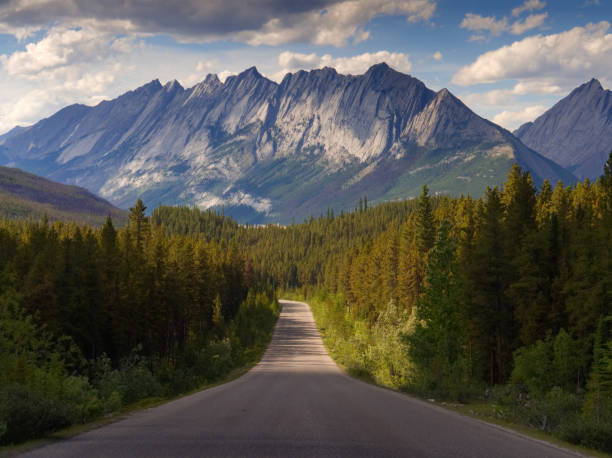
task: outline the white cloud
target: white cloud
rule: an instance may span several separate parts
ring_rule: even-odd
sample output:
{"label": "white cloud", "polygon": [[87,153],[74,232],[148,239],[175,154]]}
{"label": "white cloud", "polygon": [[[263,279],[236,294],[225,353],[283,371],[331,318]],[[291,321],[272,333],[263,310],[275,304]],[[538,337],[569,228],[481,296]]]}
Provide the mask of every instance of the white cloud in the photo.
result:
{"label": "white cloud", "polygon": [[597,24],[589,24],[584,27],[577,27],[565,32],[545,36],[541,35],[532,36],[481,55],[472,64],[462,67],[452,78],[453,83],[460,85],[471,85],[481,83],[488,83],[510,79],[539,79],[547,77],[553,81],[583,79],[586,72],[595,76],[611,74],[612,70],[612,34],[607,34],[610,25],[606,20]]}
{"label": "white cloud", "polygon": [[226,70],[222,71],[217,75],[219,79],[223,84],[227,78],[231,76],[237,75],[237,72],[234,72],[229,70]]}
{"label": "white cloud", "polygon": [[65,81],[63,87],[70,91],[77,91],[85,93],[99,94],[105,90],[109,85],[115,81],[115,72],[108,71],[104,72],[86,74],[81,76],[77,79]]}
{"label": "white cloud", "polygon": [[323,58],[314,53],[308,54],[289,52],[291,51],[283,51],[278,57],[278,64],[283,68],[288,68],[292,69],[301,68],[315,68],[321,65],[321,62]]}
{"label": "white cloud", "polygon": [[516,17],[524,12],[528,11],[541,10],[546,6],[546,2],[538,0],[527,0],[519,7],[517,7],[512,10],[512,15]]}
{"label": "white cloud", "polygon": [[459,95],[467,106],[482,108],[486,107],[487,111],[503,108],[509,108],[515,111],[520,106],[519,97],[527,95],[538,95],[542,96],[553,95],[565,95],[570,88],[563,88],[556,84],[550,79],[545,78],[540,80],[535,79],[516,83],[513,88],[501,89],[496,89],[484,92],[476,92]]}
{"label": "white cloud", "polygon": [[3,88],[3,99],[0,104],[0,131],[6,130],[16,125],[27,125],[37,120],[42,116],[50,114],[63,106],[76,102],[93,104],[107,98],[106,90],[127,70],[117,61],[117,57],[127,55],[133,48],[133,39],[126,37],[115,38],[113,34],[97,30],[81,28],[77,29],[59,26],[51,29],[39,40],[27,44],[24,50],[0,56],[0,84]]}
{"label": "white cloud", "polygon": [[282,70],[270,76],[273,80],[280,81],[286,73],[293,72],[302,69],[310,69],[326,67],[334,67],[339,73],[346,74],[361,74],[367,71],[371,66],[381,62],[385,62],[391,67],[401,72],[406,73],[410,71],[411,65],[408,54],[400,53],[394,53],[387,51],[380,51],[373,53],[364,53],[359,55],[348,57],[337,57],[335,58],[328,54],[319,57],[316,53],[308,54],[295,53],[288,51],[284,51],[278,57],[278,63]]}
{"label": "white cloud", "polygon": [[[487,32],[494,36],[498,36],[505,32],[520,35],[528,31],[541,26],[548,16],[548,12],[535,15],[529,15],[523,20],[518,19],[511,23],[506,16],[498,20],[495,16],[484,16],[472,13],[467,13],[461,23],[459,27],[472,31],[481,33],[470,37],[469,41],[482,41],[487,38],[481,32]],[[542,9],[547,4],[538,0],[526,0],[523,5],[512,10],[512,16],[516,17],[524,12]]]}
{"label": "white cloud", "polygon": [[50,94],[45,89],[35,89],[23,95],[16,100],[9,103],[2,103],[0,106],[0,132],[5,131],[19,124],[23,124],[23,120],[29,120],[36,116],[50,101]]}
{"label": "white cloud", "polygon": [[548,12],[536,15],[530,15],[526,17],[524,21],[517,21],[513,23],[510,29],[511,33],[516,35],[520,35],[528,31],[541,26],[544,22],[548,16]]}
{"label": "white cloud", "polygon": [[437,5],[429,0],[346,0],[329,6],[323,10],[315,10],[302,13],[293,17],[291,23],[275,17],[266,22],[261,29],[254,31],[245,31],[237,34],[238,39],[253,45],[276,45],[292,42],[310,42],[317,45],[332,45],[338,47],[346,45],[348,41],[359,42],[369,38],[369,32],[363,29],[363,25],[379,15],[400,15],[405,16],[408,22],[426,21],[431,18]]}
{"label": "white cloud", "polygon": [[110,34],[90,29],[77,29],[58,27],[50,30],[44,38],[37,42],[27,43],[25,51],[17,51],[9,56],[5,55],[0,56],[0,62],[9,75],[15,75],[39,77],[41,73],[63,67],[68,67],[77,63],[84,63],[103,60],[113,53],[125,53],[132,49],[130,41],[124,38],[116,39]]}
{"label": "white cloud", "polygon": [[496,36],[507,30],[508,26],[506,17],[498,20],[494,17],[487,17],[477,14],[467,13],[460,25],[460,27],[473,31],[487,31]]}
{"label": "white cloud", "polygon": [[512,93],[517,95],[536,94],[564,94],[564,89],[550,78],[543,78],[541,79],[532,79],[518,82],[512,90]]}
{"label": "white cloud", "polygon": [[539,116],[546,111],[547,107],[540,105],[533,106],[528,106],[521,110],[516,112],[510,111],[503,111],[495,116],[492,121],[507,129],[512,130],[527,122],[535,120]]}
{"label": "white cloud", "polygon": [[15,36],[19,42],[21,42],[28,38],[32,36],[42,28],[39,26],[15,27],[5,23],[0,22],[0,34],[6,34]]}
{"label": "white cloud", "polygon": [[432,56],[434,60],[441,61],[443,57],[442,53],[440,51],[436,51]]}

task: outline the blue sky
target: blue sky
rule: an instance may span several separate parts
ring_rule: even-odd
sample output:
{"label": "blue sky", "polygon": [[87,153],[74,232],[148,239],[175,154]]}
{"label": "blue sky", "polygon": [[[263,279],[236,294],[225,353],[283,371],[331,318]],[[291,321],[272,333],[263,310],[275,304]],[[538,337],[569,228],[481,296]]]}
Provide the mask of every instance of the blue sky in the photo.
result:
{"label": "blue sky", "polygon": [[396,69],[419,78],[434,91],[446,87],[479,114],[511,130],[536,117],[578,85],[596,76],[606,89],[612,87],[612,0],[545,1],[541,0],[504,1],[400,0],[312,0],[306,3],[283,0],[108,0],[102,3],[83,0],[0,0],[0,134],[17,125],[29,125],[71,103],[95,104],[135,88],[157,77],[162,83],[175,79],[188,88],[214,72],[222,78],[255,65],[264,76],[279,81],[286,72],[332,65],[341,73],[361,74],[376,62],[385,61]]}

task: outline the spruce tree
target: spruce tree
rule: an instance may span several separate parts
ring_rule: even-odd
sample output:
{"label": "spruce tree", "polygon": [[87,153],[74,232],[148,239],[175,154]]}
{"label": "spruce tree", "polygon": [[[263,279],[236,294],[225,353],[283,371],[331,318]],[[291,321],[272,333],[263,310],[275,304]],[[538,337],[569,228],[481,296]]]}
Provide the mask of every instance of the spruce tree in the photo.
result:
{"label": "spruce tree", "polygon": [[428,258],[425,280],[422,293],[418,301],[417,312],[417,325],[413,334],[408,336],[409,351],[427,390],[440,390],[454,397],[459,395],[461,384],[466,381],[467,369],[467,359],[465,353],[465,334],[466,328],[461,303],[464,296],[462,282],[457,270],[455,241],[450,238],[450,225],[444,220],[438,232],[438,236]]}
{"label": "spruce tree", "polygon": [[139,197],[135,205],[136,206],[130,208],[130,212],[128,218],[128,225],[133,236],[138,251],[142,253],[143,249],[143,244],[148,235],[150,230],[148,217],[146,217],[145,212],[147,208]]}
{"label": "spruce tree", "polygon": [[422,192],[419,198],[418,203],[417,215],[415,223],[415,235],[417,247],[422,258],[425,259],[428,252],[433,246],[435,239],[436,230],[434,220],[431,198],[430,198],[427,185],[425,184],[422,189]]}

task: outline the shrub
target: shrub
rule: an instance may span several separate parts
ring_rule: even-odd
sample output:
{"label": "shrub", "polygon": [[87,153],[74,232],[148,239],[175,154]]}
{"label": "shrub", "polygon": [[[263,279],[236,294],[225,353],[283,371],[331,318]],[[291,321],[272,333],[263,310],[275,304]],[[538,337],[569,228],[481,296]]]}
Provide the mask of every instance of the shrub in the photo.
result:
{"label": "shrub", "polygon": [[559,428],[556,435],[562,439],[569,442],[605,451],[612,454],[612,421],[596,421],[595,419],[583,416],[575,416],[570,420],[563,422]]}
{"label": "shrub", "polygon": [[0,444],[7,444],[21,442],[41,435],[52,430],[68,426],[71,422],[71,417],[69,409],[61,400],[53,398],[29,386],[13,384],[0,388],[0,425],[2,425],[0,439]]}

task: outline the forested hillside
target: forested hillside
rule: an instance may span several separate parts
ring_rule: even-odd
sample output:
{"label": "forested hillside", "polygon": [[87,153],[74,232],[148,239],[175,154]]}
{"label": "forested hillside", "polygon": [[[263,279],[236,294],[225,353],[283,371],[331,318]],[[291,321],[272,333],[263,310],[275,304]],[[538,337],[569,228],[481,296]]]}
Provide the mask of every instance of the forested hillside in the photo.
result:
{"label": "forested hillside", "polygon": [[529,174],[515,165],[502,189],[488,188],[482,199],[429,197],[426,186],[418,200],[385,204],[369,209],[365,197],[353,213],[335,216],[331,213],[291,226],[244,227],[225,222],[218,214],[187,209],[158,208],[151,218],[171,233],[187,234],[206,240],[233,239],[244,252],[255,273],[283,288],[302,291],[311,302],[320,327],[335,357],[350,371],[389,386],[429,396],[461,400],[480,399],[500,406],[496,415],[556,434],[567,440],[609,450],[612,444],[612,156],[601,178],[594,183],[587,180],[572,187],[545,183],[538,194]]}
{"label": "forested hillside", "polygon": [[107,216],[111,215],[116,225],[124,226],[127,218],[127,212],[115,207],[105,200],[80,187],[57,183],[15,168],[5,167],[0,167],[0,217],[12,219],[32,219],[37,220],[46,217],[51,221],[77,222],[101,226]]}
{"label": "forested hillside", "polygon": [[483,198],[430,196],[425,186],[419,199],[386,203],[369,208],[366,197],[360,197],[354,211],[335,215],[332,211],[291,226],[244,226],[218,213],[183,207],[159,207],[147,218],[141,200],[131,209],[128,227],[117,231],[109,218],[101,229],[62,223],[5,222],[0,223],[0,441],[16,442],[68,424],[84,421],[144,397],[173,395],[226,375],[231,368],[258,359],[270,334],[277,312],[273,298],[273,288],[307,296],[327,344],[336,360],[352,373],[384,385],[438,399],[483,403],[493,416],[546,431],[573,442],[612,451],[612,156],[600,179],[570,186],[544,184],[538,194],[529,174],[515,165],[502,189],[488,188]]}
{"label": "forested hillside", "polygon": [[0,221],[0,444],[19,442],[74,423],[79,423],[119,409],[144,398],[173,396],[226,376],[231,369],[257,360],[267,343],[278,312],[273,289],[257,283],[235,243],[195,241],[182,236],[167,236],[161,228],[151,225],[144,212],[146,208],[140,200],[131,210],[127,228],[117,231],[109,217],[101,229],[62,223]]}

